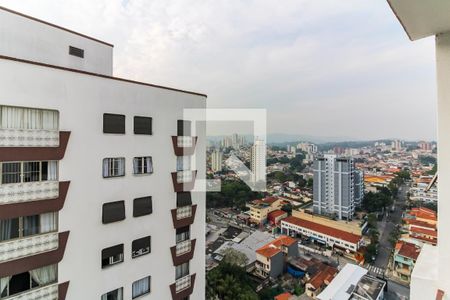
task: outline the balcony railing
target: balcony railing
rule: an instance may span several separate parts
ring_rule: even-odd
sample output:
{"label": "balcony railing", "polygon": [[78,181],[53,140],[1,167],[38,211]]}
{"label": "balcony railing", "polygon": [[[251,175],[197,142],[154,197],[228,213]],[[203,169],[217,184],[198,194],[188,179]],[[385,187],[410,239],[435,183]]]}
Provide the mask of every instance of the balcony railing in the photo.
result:
{"label": "balcony railing", "polygon": [[192,181],[193,179],[193,172],[189,170],[185,170],[187,171],[178,171],[177,174],[177,183],[187,183]]}
{"label": "balcony railing", "polygon": [[59,238],[57,232],[50,233],[23,238],[6,241],[0,243],[0,263],[21,258],[42,253],[51,251],[57,249],[59,244]]}
{"label": "balcony railing", "polygon": [[188,206],[186,206],[177,208],[176,212],[176,216],[177,220],[181,220],[186,218],[190,218],[192,215],[192,206],[190,205]]}
{"label": "balcony railing", "polygon": [[175,286],[176,284],[176,293],[178,293],[184,290],[189,288],[191,285],[191,276],[189,275],[186,276],[181,278],[177,280],[176,281]]}
{"label": "balcony railing", "polygon": [[58,300],[59,296],[58,288],[58,284],[56,283],[54,284],[48,285],[40,288],[36,288],[10,297],[5,298],[5,300]]}
{"label": "balcony railing", "polygon": [[11,184],[0,184],[0,205],[32,201],[57,198],[59,195],[59,181],[41,181],[39,182],[13,183]]}
{"label": "balcony railing", "polygon": [[55,130],[31,129],[0,129],[0,147],[59,147],[59,131]]}
{"label": "balcony railing", "polygon": [[190,252],[192,248],[191,245],[191,240],[185,240],[187,241],[180,242],[176,244],[176,256],[180,256],[182,255]]}
{"label": "balcony railing", "polygon": [[194,143],[194,137],[188,136],[177,136],[177,146],[180,147],[184,148],[187,147],[193,147]]}

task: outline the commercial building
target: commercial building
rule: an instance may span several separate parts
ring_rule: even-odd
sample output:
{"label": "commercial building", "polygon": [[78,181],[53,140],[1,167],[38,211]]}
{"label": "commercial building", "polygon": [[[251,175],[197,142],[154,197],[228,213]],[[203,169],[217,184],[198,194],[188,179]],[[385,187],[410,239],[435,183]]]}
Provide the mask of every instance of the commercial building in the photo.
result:
{"label": "commercial building", "polygon": [[320,214],[334,216],[339,219],[352,219],[355,211],[355,168],[353,159],[340,157],[331,154],[327,154],[322,157],[315,159],[313,166],[314,175],[313,196],[313,209],[315,213]]}
{"label": "commercial building", "polygon": [[362,236],[328,226],[291,216],[281,221],[281,230],[283,234],[296,237],[296,236],[307,237],[317,242],[334,248],[338,250],[342,250],[349,253],[354,253],[358,251],[363,242]]}
{"label": "commercial building", "polygon": [[447,268],[450,260],[450,237],[447,233],[450,229],[450,204],[448,200],[450,196],[450,150],[450,136],[449,132],[450,124],[450,21],[450,3],[446,1],[432,0],[428,1],[414,0],[387,0],[392,9],[411,41],[435,35],[436,55],[437,92],[438,98],[437,104],[438,114],[438,142],[439,148],[438,155],[439,173],[439,188],[438,192],[439,208],[438,232],[440,233],[437,247],[424,245],[412,274],[410,300],[435,299],[450,299],[450,273]]}
{"label": "commercial building", "polygon": [[214,172],[218,172],[222,171],[223,161],[223,154],[220,150],[216,149],[212,152],[211,157],[211,170]]}
{"label": "commercial building", "polygon": [[[205,109],[206,95],[113,77],[113,45],[0,7],[0,176],[0,299],[54,300],[107,299],[203,299],[205,287],[205,265],[203,252],[195,249],[204,249],[205,192],[192,192],[197,178],[205,178],[205,126],[191,127],[190,120],[184,120],[183,112],[185,108]],[[196,165],[191,164],[191,156],[196,153]]]}
{"label": "commercial building", "polygon": [[264,278],[270,277],[275,278],[284,273],[286,259],[299,256],[297,241],[289,236],[280,236],[280,237],[256,250],[255,275]]}

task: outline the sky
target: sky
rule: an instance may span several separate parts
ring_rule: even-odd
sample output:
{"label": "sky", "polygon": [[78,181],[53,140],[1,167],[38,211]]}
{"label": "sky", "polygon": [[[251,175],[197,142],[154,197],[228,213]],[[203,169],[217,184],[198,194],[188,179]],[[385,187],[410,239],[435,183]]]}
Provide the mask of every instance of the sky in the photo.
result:
{"label": "sky", "polygon": [[266,108],[268,133],[294,134],[364,140],[384,138],[397,138],[409,140],[436,139],[436,101],[434,39],[429,38],[413,42],[409,40],[386,2],[382,0],[277,0],[88,0],[0,0],[0,5],[74,30],[114,44],[114,72],[115,76],[206,93],[208,108]]}

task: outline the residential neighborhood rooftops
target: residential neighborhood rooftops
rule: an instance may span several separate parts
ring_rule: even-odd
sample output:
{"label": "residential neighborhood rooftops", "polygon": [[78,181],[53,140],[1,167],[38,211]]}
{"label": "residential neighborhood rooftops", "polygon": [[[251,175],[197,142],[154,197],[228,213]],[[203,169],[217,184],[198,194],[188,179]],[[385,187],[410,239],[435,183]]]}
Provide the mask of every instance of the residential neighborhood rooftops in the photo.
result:
{"label": "residential neighborhood rooftops", "polygon": [[363,268],[353,264],[347,264],[331,282],[328,286],[322,293],[317,296],[317,299],[322,300],[347,300],[351,297],[353,292],[361,278],[369,271]]}

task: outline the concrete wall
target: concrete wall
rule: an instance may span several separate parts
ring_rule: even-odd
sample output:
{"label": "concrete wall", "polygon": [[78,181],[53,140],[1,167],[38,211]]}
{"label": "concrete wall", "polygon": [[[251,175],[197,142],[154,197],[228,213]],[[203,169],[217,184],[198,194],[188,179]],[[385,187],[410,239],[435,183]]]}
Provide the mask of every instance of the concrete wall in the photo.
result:
{"label": "concrete wall", "polygon": [[[110,46],[52,26],[32,20],[28,18],[0,9],[0,55],[8,56],[18,58],[71,68],[111,76],[113,68],[113,48]],[[73,46],[79,48],[84,49],[84,58],[69,55],[69,46]]]}
{"label": "concrete wall", "polygon": [[271,265],[270,273],[270,277],[275,278],[282,274],[283,273],[284,265],[284,257],[282,252],[280,252],[275,255],[271,257],[270,261]]}
{"label": "concrete wall", "polygon": [[[204,108],[206,103],[204,97],[60,70],[0,59],[0,104],[53,109],[60,111],[60,130],[71,132],[66,154],[59,167],[59,180],[71,182],[65,204],[59,215],[59,231],[69,230],[70,234],[64,258],[59,265],[59,282],[71,281],[66,300],[99,299],[102,294],[120,287],[124,287],[124,299],[131,299],[131,288],[134,281],[150,275],[152,279],[152,292],[141,299],[171,299],[169,285],[175,282],[175,270],[169,248],[176,244],[170,209],[176,208],[176,197],[170,174],[176,170],[176,157],[173,150],[171,136],[177,135],[177,119],[183,119],[183,107]],[[197,239],[195,255],[190,265],[191,274],[197,273],[195,287],[191,299],[204,299],[205,277],[204,249],[205,245],[205,193],[193,193],[193,203],[198,205],[195,222],[191,228],[191,239]],[[126,207],[126,219],[120,222],[102,225],[102,203],[125,199]],[[117,113],[126,115],[126,135],[102,134],[102,113]],[[102,178],[102,160],[106,157],[126,157],[126,177],[106,179]],[[124,242],[124,262],[106,269],[101,269],[101,249]],[[197,165],[191,167],[198,170],[197,179],[205,178],[205,126],[196,129],[199,139],[196,149]],[[132,204],[134,198],[149,195],[153,196],[153,214],[138,218],[132,217]],[[133,156],[153,156],[154,174],[145,176],[133,176],[132,167]],[[151,253],[136,259],[131,259],[131,244],[133,240],[148,235],[152,237]],[[133,116],[153,116],[153,136],[145,136],[133,134]]]}
{"label": "concrete wall", "polygon": [[438,156],[439,176],[438,203],[439,207],[438,214],[438,223],[439,241],[439,281],[437,285],[448,293],[450,285],[450,273],[448,270],[448,264],[450,261],[450,238],[447,231],[450,227],[450,220],[448,217],[450,213],[450,203],[448,200],[450,197],[450,130],[450,33],[437,35],[436,41],[437,76],[438,86],[438,143],[439,147]]}

